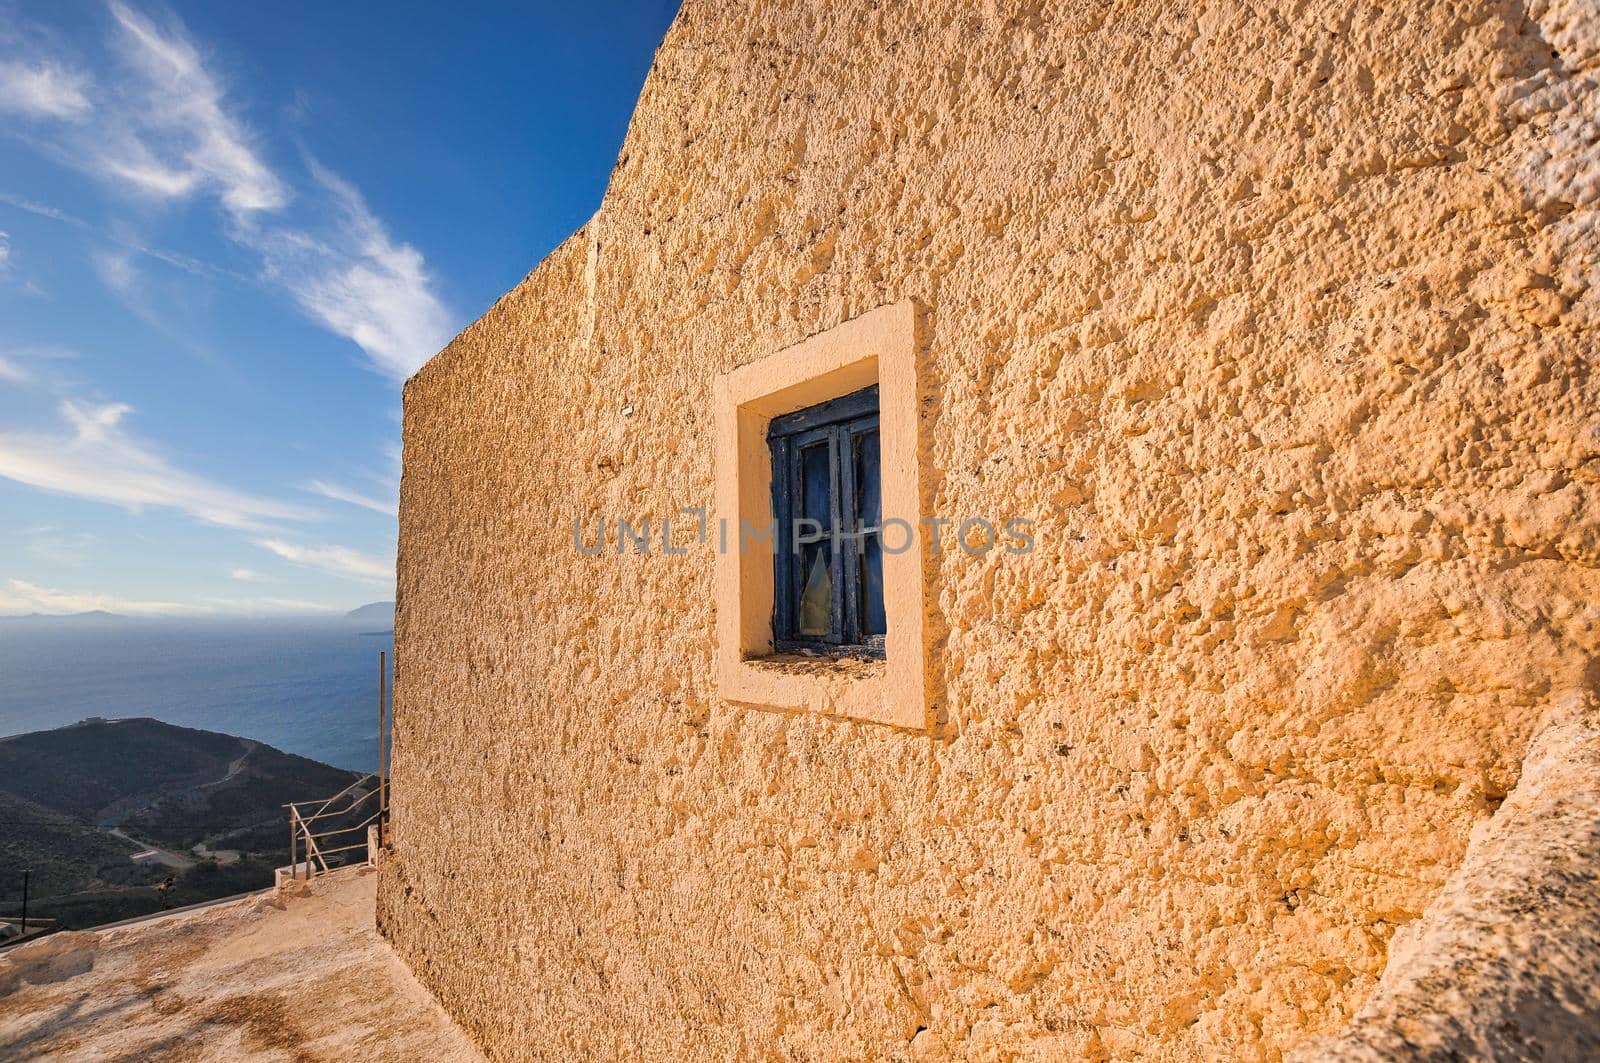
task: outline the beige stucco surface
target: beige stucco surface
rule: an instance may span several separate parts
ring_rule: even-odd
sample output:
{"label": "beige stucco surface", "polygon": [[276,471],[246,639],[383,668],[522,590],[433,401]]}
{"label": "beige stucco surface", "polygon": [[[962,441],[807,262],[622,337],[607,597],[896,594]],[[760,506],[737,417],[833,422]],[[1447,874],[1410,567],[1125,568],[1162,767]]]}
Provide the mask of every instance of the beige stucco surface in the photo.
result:
{"label": "beige stucco surface", "polygon": [[1496,815],[1475,828],[1464,862],[1420,919],[1399,931],[1391,943],[1389,962],[1377,988],[1349,1028],[1296,1050],[1293,1063],[1380,1063],[1400,1059],[1444,1063],[1461,1060],[1591,1060],[1600,1058],[1600,714],[1594,700],[1570,696],[1533,740],[1518,785]]}
{"label": "beige stucco surface", "polygon": [[[392,852],[380,875],[379,924],[421,979],[492,1057],[507,1059],[1267,1059],[1343,1027],[1375,992],[1397,932],[1419,920],[1518,779],[1531,737],[1554,705],[1595,685],[1600,634],[1600,387],[1592,373],[1600,310],[1595,113],[1600,41],[1593,3],[978,4],[689,1],[662,46],[599,213],[407,385],[401,517]],[[877,307],[909,298],[922,307],[926,515],[1036,520],[1032,554],[945,552],[929,570],[930,688],[945,726],[930,734],[748,708],[716,696],[714,553],[677,527],[686,556],[578,554],[572,524],[666,518],[713,500],[713,380]]]}

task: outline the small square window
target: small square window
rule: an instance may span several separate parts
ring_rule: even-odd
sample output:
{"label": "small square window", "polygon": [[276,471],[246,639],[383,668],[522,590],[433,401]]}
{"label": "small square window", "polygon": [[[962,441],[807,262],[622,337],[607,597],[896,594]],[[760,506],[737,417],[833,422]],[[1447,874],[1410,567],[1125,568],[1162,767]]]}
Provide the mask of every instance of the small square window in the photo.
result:
{"label": "small square window", "polygon": [[843,397],[773,419],[766,434],[772,458],[773,511],[777,521],[778,541],[774,559],[774,631],[777,650],[807,650],[883,658],[886,630],[883,590],[883,555],[879,539],[882,503],[877,385]]}
{"label": "small square window", "polygon": [[[715,512],[717,517],[715,662],[717,690],[728,701],[760,709],[812,713],[918,730],[936,728],[939,716],[929,679],[929,600],[923,543],[910,537],[902,546],[897,525],[918,526],[928,488],[921,475],[919,364],[922,358],[917,305],[906,299],[868,312],[722,374],[715,380]],[[794,517],[816,521],[795,535]]]}

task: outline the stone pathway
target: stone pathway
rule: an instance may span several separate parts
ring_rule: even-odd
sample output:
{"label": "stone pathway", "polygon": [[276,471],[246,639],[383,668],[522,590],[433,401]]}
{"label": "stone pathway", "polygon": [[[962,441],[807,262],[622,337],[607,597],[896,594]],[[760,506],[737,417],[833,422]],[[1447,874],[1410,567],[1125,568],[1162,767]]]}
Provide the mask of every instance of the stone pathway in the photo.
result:
{"label": "stone pathway", "polygon": [[297,887],[297,895],[263,895],[98,932],[63,932],[0,954],[0,1060],[67,1059],[86,1061],[289,1061],[382,1060],[475,1061],[483,1059],[373,929],[376,875],[364,866]]}

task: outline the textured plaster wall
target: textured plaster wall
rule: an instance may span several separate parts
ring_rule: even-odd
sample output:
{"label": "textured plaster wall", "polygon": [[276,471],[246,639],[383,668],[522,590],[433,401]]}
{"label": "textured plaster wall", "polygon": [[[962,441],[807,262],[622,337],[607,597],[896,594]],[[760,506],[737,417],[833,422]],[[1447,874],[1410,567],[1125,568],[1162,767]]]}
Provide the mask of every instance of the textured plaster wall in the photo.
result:
{"label": "textured plaster wall", "polygon": [[[382,869],[379,921],[402,955],[492,1057],[507,1059],[1267,1059],[1343,1026],[1375,990],[1396,932],[1418,918],[1462,860],[1470,834],[1510,793],[1538,722],[1566,692],[1595,686],[1600,633],[1600,384],[1592,376],[1600,303],[1595,103],[1600,64],[1592,3],[976,4],[688,1],[660,51],[599,214],[407,385],[401,521],[393,853]],[[764,712],[718,700],[712,678],[713,554],[580,557],[571,544],[573,520],[660,518],[710,501],[713,378],[880,305],[910,297],[921,303],[929,514],[1037,520],[1032,555],[945,553],[933,571],[934,687],[947,723],[938,736]]]}
{"label": "textured plaster wall", "polygon": [[1533,740],[1519,784],[1496,815],[1475,829],[1464,862],[1421,919],[1395,934],[1387,967],[1375,993],[1345,1032],[1294,1052],[1295,1063],[1382,1063],[1396,1059],[1445,1063],[1464,1060],[1592,1060],[1600,1058],[1600,713],[1576,697]]}

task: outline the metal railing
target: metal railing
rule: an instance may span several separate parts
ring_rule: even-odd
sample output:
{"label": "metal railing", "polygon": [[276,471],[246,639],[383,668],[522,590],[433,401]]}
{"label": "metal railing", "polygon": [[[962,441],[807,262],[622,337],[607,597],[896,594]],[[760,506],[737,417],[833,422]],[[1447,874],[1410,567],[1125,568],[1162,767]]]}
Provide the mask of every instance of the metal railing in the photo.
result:
{"label": "metal railing", "polygon": [[[386,811],[383,806],[384,779],[374,772],[359,778],[331,798],[289,803],[290,837],[290,878],[312,878],[350,861],[329,862],[333,857],[368,848],[368,828],[376,824],[381,839]],[[354,841],[345,841],[352,835],[356,836]]]}
{"label": "metal railing", "polygon": [[[346,859],[330,865],[330,858],[358,850],[368,850],[367,859],[374,857],[369,848],[369,828],[376,827],[376,845],[383,848],[388,818],[388,792],[387,765],[391,742],[386,742],[392,714],[386,713],[388,697],[387,652],[379,652],[378,716],[378,772],[364,774],[331,798],[288,803],[290,836],[288,877],[309,879],[350,862]],[[330,838],[344,839],[353,833],[357,839],[347,844],[326,844]],[[315,808],[308,814],[305,810],[314,804]]]}

